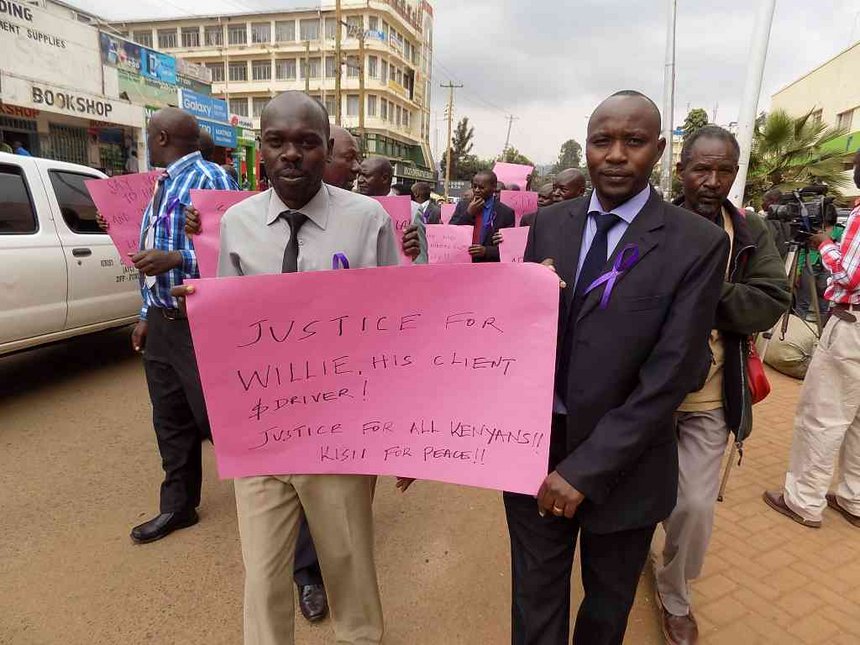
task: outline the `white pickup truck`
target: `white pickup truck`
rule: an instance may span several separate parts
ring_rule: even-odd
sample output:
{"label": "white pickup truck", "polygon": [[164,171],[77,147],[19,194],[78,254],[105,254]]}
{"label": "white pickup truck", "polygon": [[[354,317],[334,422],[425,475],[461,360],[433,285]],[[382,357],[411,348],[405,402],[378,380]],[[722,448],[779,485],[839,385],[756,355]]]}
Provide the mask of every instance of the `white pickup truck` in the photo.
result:
{"label": "white pickup truck", "polygon": [[83,181],[105,176],[98,171],[87,167],[45,159],[0,153],[0,356],[76,336],[126,325],[135,321],[140,307],[138,272],[121,264],[119,256],[109,237],[98,228],[95,208]]}

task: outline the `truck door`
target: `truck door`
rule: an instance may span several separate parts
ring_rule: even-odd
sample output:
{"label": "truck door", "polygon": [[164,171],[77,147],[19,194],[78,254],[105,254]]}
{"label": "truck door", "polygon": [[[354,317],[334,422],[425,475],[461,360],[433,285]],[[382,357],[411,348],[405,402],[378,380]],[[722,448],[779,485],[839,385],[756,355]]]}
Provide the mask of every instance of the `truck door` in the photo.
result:
{"label": "truck door", "polygon": [[45,193],[32,159],[21,157],[22,161],[13,160],[12,155],[0,155],[0,257],[0,345],[10,342],[62,331],[66,319],[67,275],[65,259],[50,214]]}
{"label": "truck door", "polygon": [[99,228],[96,219],[96,209],[84,184],[84,180],[102,177],[95,174],[87,174],[77,168],[69,169],[60,164],[53,164],[45,168],[47,176],[46,186],[55,216],[55,221],[68,266],[68,312],[66,330],[136,316],[141,306],[137,271],[123,265],[108,235]]}

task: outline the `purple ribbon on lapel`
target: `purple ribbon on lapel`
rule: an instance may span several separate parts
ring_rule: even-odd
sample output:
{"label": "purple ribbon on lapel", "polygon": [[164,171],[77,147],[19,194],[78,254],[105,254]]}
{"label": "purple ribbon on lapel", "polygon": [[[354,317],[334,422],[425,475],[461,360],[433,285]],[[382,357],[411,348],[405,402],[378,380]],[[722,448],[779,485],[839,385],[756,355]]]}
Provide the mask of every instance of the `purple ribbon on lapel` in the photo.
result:
{"label": "purple ribbon on lapel", "polygon": [[606,285],[599,305],[600,309],[606,309],[615,284],[619,277],[628,271],[635,265],[639,258],[639,247],[635,244],[626,244],[616,258],[612,269],[595,280],[585,291],[586,295],[601,285],[605,283]]}
{"label": "purple ribbon on lapel", "polygon": [[348,259],[346,255],[342,253],[335,253],[332,258],[332,269],[337,270],[341,268],[345,269],[349,269],[349,263]]}

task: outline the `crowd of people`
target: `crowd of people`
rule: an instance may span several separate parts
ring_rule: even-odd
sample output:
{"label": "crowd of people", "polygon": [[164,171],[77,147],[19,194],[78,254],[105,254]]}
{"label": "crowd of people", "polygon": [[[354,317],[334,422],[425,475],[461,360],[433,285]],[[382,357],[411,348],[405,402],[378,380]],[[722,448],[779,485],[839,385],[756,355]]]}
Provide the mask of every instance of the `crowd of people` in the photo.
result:
{"label": "crowd of people", "polygon": [[[664,633],[671,644],[696,643],[698,635],[689,586],[701,573],[713,525],[720,467],[728,443],[742,447],[752,429],[757,359],[750,339],[772,328],[790,305],[790,286],[777,245],[763,219],[734,207],[727,199],[738,170],[740,149],[732,133],[709,125],[686,139],[676,170],[684,190],[673,203],[665,202],[648,181],[664,150],[659,109],[637,91],[620,91],[600,103],[589,117],[586,158],[591,190],[579,169],[564,170],[538,191],[539,209],[521,219],[530,229],[525,259],[557,272],[560,289],[554,400],[547,475],[536,497],[506,492],[502,496],[510,535],[512,576],[512,642],[518,645],[569,643],[570,583],[576,540],[580,541],[584,594],[572,634],[575,644],[620,644],[656,526],[662,523],[667,539],[656,573]],[[272,99],[261,116],[261,151],[271,187],[229,209],[222,219],[219,276],[327,270],[334,253],[347,253],[351,267],[397,266],[401,249],[417,263],[427,262],[425,226],[442,220],[428,183],[412,185],[412,223],[399,242],[387,213],[373,197],[397,193],[389,159],[362,156],[350,132],[331,124],[324,106],[301,92],[287,92]],[[246,645],[293,643],[295,584],[301,613],[312,622],[331,613],[337,643],[380,644],[385,631],[373,550],[373,476],[284,474],[236,479],[237,514],[245,570],[244,631]],[[203,157],[198,126],[192,116],[169,107],[155,114],[146,130],[150,159],[164,170],[142,222],[141,251],[131,259],[141,273],[142,311],[133,335],[133,348],[142,352],[164,473],[159,514],[131,531],[135,543],[150,543],[197,522],[201,491],[201,443],[211,435],[183,301],[195,294],[183,281],[198,276],[193,240],[203,224],[190,202],[190,189],[238,189],[235,178]],[[822,232],[809,238],[831,276],[825,296],[833,311],[804,385],[784,490],[764,494],[765,503],[804,526],[820,528],[822,511],[828,504],[860,527],[860,322],[860,208],[852,214],[839,244]],[[472,261],[497,263],[505,229],[515,226],[514,212],[499,201],[496,174],[486,170],[475,174],[470,195],[458,202],[451,224],[473,227]],[[827,493],[838,457],[841,477],[834,495]],[[614,268],[624,276],[607,287],[600,278]],[[412,481],[398,478],[397,487],[405,493]],[[860,187],[860,155],[854,175]]]}

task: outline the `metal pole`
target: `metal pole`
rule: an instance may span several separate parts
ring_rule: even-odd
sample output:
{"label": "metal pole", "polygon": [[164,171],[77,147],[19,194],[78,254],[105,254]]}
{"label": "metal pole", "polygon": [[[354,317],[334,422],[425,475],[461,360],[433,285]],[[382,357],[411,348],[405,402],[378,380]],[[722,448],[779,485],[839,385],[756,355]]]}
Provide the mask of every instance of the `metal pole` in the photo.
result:
{"label": "metal pole", "polygon": [[668,0],[668,11],[666,53],[664,72],[663,133],[666,144],[662,159],[661,170],[661,186],[665,200],[671,198],[672,172],[672,139],[674,127],[674,95],[675,73],[676,26],[677,0]]}
{"label": "metal pole", "polygon": [[512,115],[510,115],[506,118],[508,122],[507,134],[505,144],[503,149],[502,158],[508,150],[510,142],[510,137],[512,126],[512,122],[518,119]]}
{"label": "metal pole", "polygon": [[336,125],[341,125],[342,119],[341,92],[341,35],[342,25],[341,0],[336,0],[335,9],[335,21],[336,25],[335,40],[335,101],[336,105],[335,112],[335,121]]}
{"label": "metal pole", "polygon": [[358,35],[359,47],[358,51],[359,65],[358,73],[359,77],[359,121],[358,125],[359,135],[359,149],[363,156],[366,148],[365,143],[365,33],[362,24],[362,29]]}
{"label": "metal pole", "polygon": [[446,169],[444,189],[444,197],[447,202],[449,198],[449,188],[451,169],[452,131],[453,109],[454,89],[463,87],[463,85],[455,85],[449,81],[447,85],[441,85],[441,87],[449,89],[449,96],[447,112],[448,128],[447,148],[446,157]]}
{"label": "metal pole", "polygon": [[759,10],[754,27],[752,44],[747,66],[747,77],[738,120],[738,132],[737,137],[740,147],[739,171],[730,193],[730,199],[738,208],[742,207],[756,117],[762,80],[776,0],[760,0]]}

